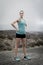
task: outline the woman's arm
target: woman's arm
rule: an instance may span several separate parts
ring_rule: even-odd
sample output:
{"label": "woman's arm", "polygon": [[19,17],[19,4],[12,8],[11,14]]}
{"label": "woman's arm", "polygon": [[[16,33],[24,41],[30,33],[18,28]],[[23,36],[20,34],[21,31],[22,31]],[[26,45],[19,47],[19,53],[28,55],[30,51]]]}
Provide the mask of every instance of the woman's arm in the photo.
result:
{"label": "woman's arm", "polygon": [[26,19],[25,21],[24,19],[25,23],[26,28],[27,26]]}
{"label": "woman's arm", "polygon": [[10,24],[16,29],[17,29],[14,24],[18,22],[18,21],[19,20],[15,21],[12,23]]}
{"label": "woman's arm", "polygon": [[24,25],[27,26],[27,24]]}

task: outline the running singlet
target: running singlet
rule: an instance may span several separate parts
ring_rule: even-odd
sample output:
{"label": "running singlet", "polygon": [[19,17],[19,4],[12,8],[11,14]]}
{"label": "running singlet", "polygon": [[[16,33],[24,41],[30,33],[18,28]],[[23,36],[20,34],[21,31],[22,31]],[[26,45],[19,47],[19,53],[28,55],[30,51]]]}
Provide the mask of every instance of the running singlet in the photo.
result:
{"label": "running singlet", "polygon": [[18,23],[18,28],[19,30],[15,32],[18,34],[26,34],[25,27],[26,23],[24,19],[21,19]]}

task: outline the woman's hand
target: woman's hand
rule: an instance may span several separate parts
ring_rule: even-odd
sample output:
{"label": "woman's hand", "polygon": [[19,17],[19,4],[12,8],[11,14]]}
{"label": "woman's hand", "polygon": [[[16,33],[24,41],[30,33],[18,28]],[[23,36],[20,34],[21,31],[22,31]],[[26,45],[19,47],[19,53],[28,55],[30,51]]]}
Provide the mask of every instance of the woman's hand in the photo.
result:
{"label": "woman's hand", "polygon": [[24,25],[27,27],[27,24]]}
{"label": "woman's hand", "polygon": [[17,29],[16,27],[16,31],[19,31],[18,27]]}

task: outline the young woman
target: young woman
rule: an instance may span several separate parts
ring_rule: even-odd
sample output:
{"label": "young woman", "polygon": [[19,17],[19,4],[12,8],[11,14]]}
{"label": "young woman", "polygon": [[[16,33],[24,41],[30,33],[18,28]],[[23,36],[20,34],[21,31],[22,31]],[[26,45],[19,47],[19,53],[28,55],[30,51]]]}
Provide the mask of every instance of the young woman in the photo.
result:
{"label": "young woman", "polygon": [[[27,25],[24,19],[23,20],[24,11],[22,10],[19,12],[20,18],[12,23],[11,24],[16,30],[16,39],[15,48],[15,52],[16,60],[20,60],[19,56],[18,58],[17,56],[18,50],[18,46],[20,42],[20,39],[22,41],[22,45],[24,54],[24,59],[29,59],[31,58],[27,56],[26,53],[26,35],[25,26],[27,26]],[[18,24],[18,29],[13,25],[17,22]]]}

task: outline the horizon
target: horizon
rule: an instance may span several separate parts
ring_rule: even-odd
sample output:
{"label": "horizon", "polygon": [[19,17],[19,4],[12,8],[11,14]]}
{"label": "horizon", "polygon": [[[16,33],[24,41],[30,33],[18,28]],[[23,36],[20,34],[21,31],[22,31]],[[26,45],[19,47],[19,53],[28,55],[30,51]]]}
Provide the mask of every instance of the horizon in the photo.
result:
{"label": "horizon", "polygon": [[[43,31],[25,31],[28,33],[43,33]],[[15,30],[0,30],[1,31],[17,31]]]}

